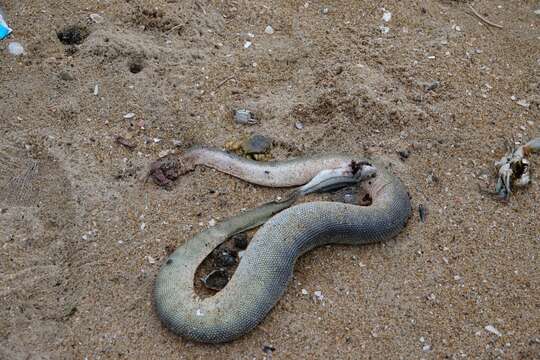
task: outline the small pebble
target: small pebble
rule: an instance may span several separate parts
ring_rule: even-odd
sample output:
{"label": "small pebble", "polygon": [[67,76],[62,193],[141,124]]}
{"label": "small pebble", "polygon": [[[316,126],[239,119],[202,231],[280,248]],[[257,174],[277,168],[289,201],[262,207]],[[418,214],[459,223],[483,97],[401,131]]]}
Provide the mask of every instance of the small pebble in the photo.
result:
{"label": "small pebble", "polygon": [[214,263],[216,267],[221,268],[228,268],[235,265],[237,262],[237,255],[236,251],[228,249],[224,247],[219,247],[221,248],[216,249],[214,253],[215,258]]}
{"label": "small pebble", "polygon": [[431,345],[427,344],[423,346],[422,349],[424,352],[428,352],[431,351]]}
{"label": "small pebble", "polygon": [[308,293],[308,291],[306,289],[302,289],[301,292],[303,295],[307,295]]}
{"label": "small pebble", "polygon": [[269,354],[273,352],[274,350],[275,352],[275,348],[272,346],[268,345],[264,345],[262,350],[265,354]]}
{"label": "small pebble", "polygon": [[254,113],[248,110],[244,109],[234,110],[234,117],[235,121],[237,124],[248,125],[253,125],[257,123],[257,121]]}
{"label": "small pebble", "polygon": [[299,130],[302,130],[304,128],[304,124],[302,122],[298,121],[296,122],[295,123],[295,128]]}
{"label": "small pebble", "polygon": [[408,150],[402,150],[398,151],[398,152],[401,161],[405,161],[410,155],[410,151]]}
{"label": "small pebble", "polygon": [[216,221],[216,220],[212,218],[212,219],[209,220],[208,225],[211,227],[215,226],[217,222]]}
{"label": "small pebble", "polygon": [[74,80],[74,78],[70,73],[66,71],[62,71],[59,75],[60,79],[64,80],[65,81],[70,81]]}
{"label": "small pebble", "polygon": [[97,83],[94,88],[93,94],[95,95],[93,96],[98,96],[99,92],[99,86]]}
{"label": "small pebble", "polygon": [[260,154],[268,152],[272,146],[273,140],[268,137],[261,135],[254,135],[242,142],[242,148],[246,154]]}
{"label": "small pebble", "polygon": [[174,139],[173,138],[172,142],[175,147],[180,147],[182,143],[180,140]]}
{"label": "small pebble", "polygon": [[156,262],[156,261],[153,257],[149,256],[146,256],[146,258],[150,264],[155,264]]}
{"label": "small pebble", "polygon": [[324,296],[321,291],[315,291],[314,294],[315,298],[319,301],[320,301],[324,300]]}
{"label": "small pebble", "polygon": [[12,55],[17,56],[23,55],[25,53],[24,48],[19,42],[13,42],[9,43],[7,48],[9,53]]}
{"label": "small pebble", "polygon": [[210,289],[218,291],[222,289],[227,285],[228,281],[228,272],[222,269],[218,270],[214,270],[207,275],[203,278],[201,280],[206,287]]}
{"label": "small pebble", "polygon": [[392,17],[392,13],[390,11],[386,11],[386,9],[383,14],[382,19],[384,22],[388,22],[390,21]]}
{"label": "small pebble", "polygon": [[438,88],[440,84],[439,81],[435,80],[430,83],[426,84],[425,89],[427,91],[432,91]]}
{"label": "small pebble", "polygon": [[272,26],[268,25],[265,29],[265,33],[267,34],[271,34],[270,35],[274,33],[274,28],[273,30]]}
{"label": "small pebble", "polygon": [[248,49],[250,46],[251,48],[252,42],[248,41],[245,42],[243,47],[246,49]]}
{"label": "small pebble", "polygon": [[135,114],[131,112],[128,113],[124,115],[123,116],[124,119],[131,119],[135,117]]}

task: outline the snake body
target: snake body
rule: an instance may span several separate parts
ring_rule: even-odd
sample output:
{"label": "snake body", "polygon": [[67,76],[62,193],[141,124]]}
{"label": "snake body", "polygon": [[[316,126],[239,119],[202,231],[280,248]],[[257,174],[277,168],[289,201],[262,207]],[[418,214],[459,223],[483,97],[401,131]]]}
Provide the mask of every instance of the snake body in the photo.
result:
{"label": "snake body", "polygon": [[[292,197],[280,202],[272,202],[228,219],[198,234],[173,252],[164,263],[155,282],[154,296],[156,309],[163,323],[175,333],[191,340],[210,343],[229,342],[247,333],[260,323],[284,293],[292,276],[295,262],[298,257],[313,248],[330,243],[358,245],[386,240],[395,236],[403,229],[410,215],[411,207],[409,196],[403,184],[377,163],[377,176],[368,181],[364,181],[359,185],[370,194],[373,203],[368,207],[342,203],[322,201],[303,203],[290,207],[296,198]],[[207,165],[254,183],[270,186],[290,186],[306,183],[321,170],[351,162],[352,157],[341,155],[325,155],[265,163],[251,161],[217,150],[200,148],[184,154],[184,166]],[[194,275],[199,265],[216,247],[233,234],[247,230],[264,223],[262,227],[257,231],[244,254],[236,271],[225,288],[213,296],[201,299],[194,292]]]}

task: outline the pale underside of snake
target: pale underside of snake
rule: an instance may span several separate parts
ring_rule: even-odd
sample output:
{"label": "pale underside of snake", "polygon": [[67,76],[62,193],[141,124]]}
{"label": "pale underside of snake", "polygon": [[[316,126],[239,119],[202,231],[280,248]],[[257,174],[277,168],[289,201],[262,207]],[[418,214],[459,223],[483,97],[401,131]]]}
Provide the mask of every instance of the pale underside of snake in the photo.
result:
{"label": "pale underside of snake", "polygon": [[[252,183],[275,187],[304,185],[283,201],[271,202],[228,219],[198,234],[173,252],[162,266],[156,280],[154,292],[155,305],[161,321],[175,333],[191,340],[210,343],[229,342],[245,334],[260,323],[284,293],[292,276],[296,259],[307,251],[319,246],[332,243],[357,245],[383,241],[395,236],[404,228],[411,212],[410,198],[406,189],[398,178],[385,169],[383,164],[344,155],[320,155],[283,161],[259,162],[245,159],[219,150],[207,148],[194,148],[181,155],[181,163],[187,170],[199,165],[205,165]],[[195,293],[194,280],[196,269],[214,249],[232,235],[254,228],[262,225],[255,234],[244,254],[235,272],[226,287],[211,297],[201,298]],[[298,196],[322,189],[353,182],[369,195],[372,202],[370,206],[324,201],[307,202],[292,206]],[[376,173],[373,177],[369,170],[374,168],[367,164],[375,164]]]}

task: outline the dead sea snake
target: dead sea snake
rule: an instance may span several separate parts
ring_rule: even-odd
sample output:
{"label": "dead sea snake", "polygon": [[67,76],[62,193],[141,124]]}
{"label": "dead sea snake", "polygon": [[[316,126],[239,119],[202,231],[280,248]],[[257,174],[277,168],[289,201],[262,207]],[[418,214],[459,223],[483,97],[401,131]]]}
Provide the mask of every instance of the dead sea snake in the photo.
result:
{"label": "dead sea snake", "polygon": [[[216,343],[231,341],[247,333],[260,323],[284,293],[291,278],[296,259],[304,253],[318,246],[332,243],[357,245],[387,240],[395,236],[404,228],[411,211],[409,195],[400,180],[388,172],[383,165],[375,162],[376,177],[359,182],[359,186],[370,195],[373,203],[369,206],[323,201],[308,202],[289,207],[294,203],[295,195],[279,202],[271,202],[228,219],[198,234],[173,252],[162,266],[156,280],[154,292],[155,305],[161,321],[175,333],[194,341]],[[283,161],[263,162],[251,161],[219,150],[206,148],[195,148],[182,155],[181,160],[184,167],[190,169],[197,165],[209,166],[252,183],[268,186],[292,186],[306,184],[324,169],[348,168],[362,162],[355,162],[353,157],[345,155],[320,155]],[[195,294],[194,287],[195,273],[199,265],[215,248],[232,235],[257,226],[264,224],[255,234],[231,279],[224,289],[213,296],[202,299]]]}

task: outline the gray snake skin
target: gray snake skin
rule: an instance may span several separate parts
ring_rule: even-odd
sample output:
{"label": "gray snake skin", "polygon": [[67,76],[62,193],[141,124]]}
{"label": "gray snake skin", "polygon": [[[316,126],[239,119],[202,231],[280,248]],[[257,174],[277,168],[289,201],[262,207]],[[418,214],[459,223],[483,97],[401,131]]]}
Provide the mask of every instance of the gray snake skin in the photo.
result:
{"label": "gray snake skin", "polygon": [[[383,165],[375,163],[377,167],[376,177],[358,184],[371,195],[372,204],[367,206],[325,201],[307,202],[290,207],[294,202],[294,196],[279,202],[271,202],[228,219],[198,234],[173,252],[162,266],[156,280],[154,292],[155,305],[160,318],[169,329],[187,339],[209,343],[218,343],[231,341],[247,333],[260,323],[284,293],[292,276],[296,259],[309,250],[330,243],[358,245],[382,241],[392,238],[404,228],[411,212],[409,195],[400,180],[385,170]],[[269,186],[304,184],[320,171],[334,165],[353,161],[350,156],[328,155],[265,163],[254,162],[216,150],[199,148],[185,154],[192,166],[204,164],[249,181],[269,185],[268,176],[277,173]],[[255,234],[231,279],[224,289],[210,297],[202,299],[195,294],[194,287],[195,273],[200,263],[220,244],[232,235],[257,226],[264,224]],[[242,176],[246,167],[252,167],[248,176]]]}

